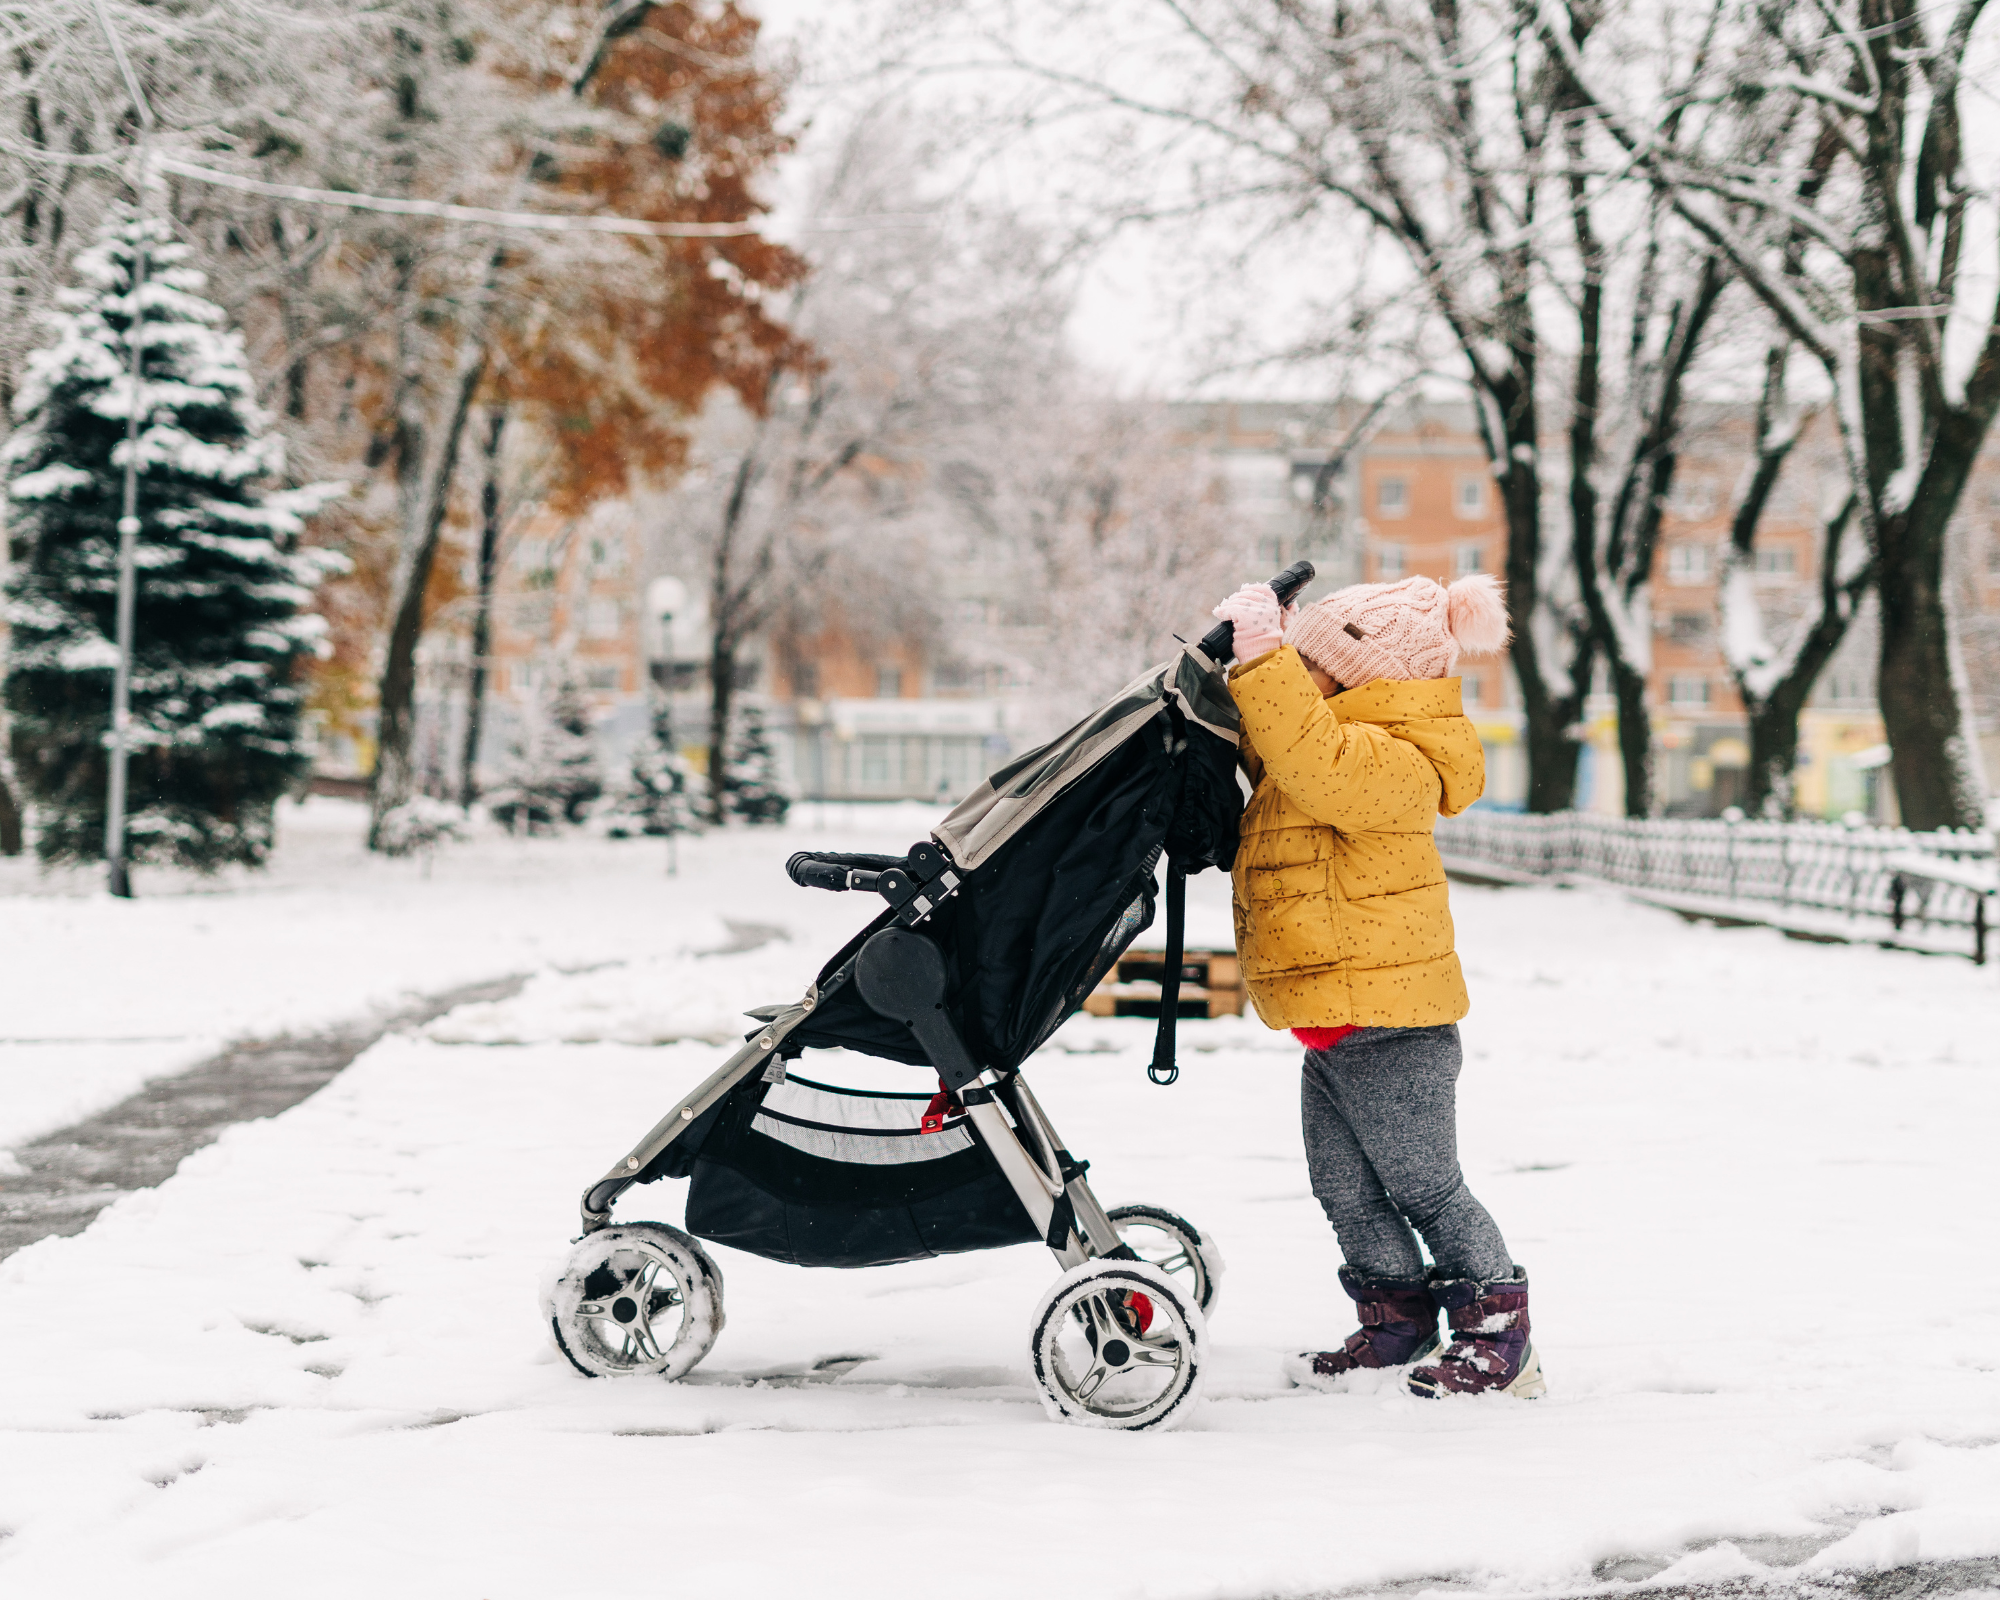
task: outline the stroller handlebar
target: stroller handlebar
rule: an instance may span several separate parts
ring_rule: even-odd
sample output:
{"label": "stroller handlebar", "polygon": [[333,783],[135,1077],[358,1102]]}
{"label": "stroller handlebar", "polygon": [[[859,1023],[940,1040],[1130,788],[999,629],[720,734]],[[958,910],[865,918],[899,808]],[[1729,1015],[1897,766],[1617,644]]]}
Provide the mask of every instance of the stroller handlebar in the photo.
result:
{"label": "stroller handlebar", "polygon": [[786,871],[791,880],[801,886],[842,893],[851,889],[874,890],[883,872],[906,867],[906,858],[897,856],[800,852],[788,859]]}
{"label": "stroller handlebar", "polygon": [[[1288,604],[1317,574],[1312,562],[1301,560],[1293,563],[1268,581],[1281,606]],[[1200,640],[1200,647],[1210,660],[1220,665],[1233,656],[1233,623],[1221,622]]]}
{"label": "stroller handlebar", "polygon": [[790,856],[785,871],[800,886],[839,892],[854,890],[881,894],[906,926],[925,920],[943,902],[957,893],[962,883],[947,852],[933,839],[918,840],[904,856],[803,851]]}

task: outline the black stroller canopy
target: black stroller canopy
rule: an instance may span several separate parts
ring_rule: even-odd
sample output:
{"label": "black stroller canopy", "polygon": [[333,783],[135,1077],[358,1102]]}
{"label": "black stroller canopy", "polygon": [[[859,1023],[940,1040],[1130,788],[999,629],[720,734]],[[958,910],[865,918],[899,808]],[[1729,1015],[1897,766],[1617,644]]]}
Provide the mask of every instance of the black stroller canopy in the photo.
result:
{"label": "black stroller canopy", "polygon": [[[938,825],[932,837],[948,852],[963,885],[914,930],[938,946],[948,975],[947,1004],[973,1060],[995,1071],[1015,1070],[1078,1007],[1135,937],[1154,922],[1157,871],[1163,856],[1169,861],[1170,912],[1181,874],[1232,861],[1242,800],[1235,769],[1239,723],[1220,669],[1205,651],[1191,646],[1139,678],[1065,733],[998,770]],[[920,1066],[929,1059],[907,1027],[871,1009],[851,983],[832,984],[819,1008],[790,1035],[790,1045],[844,1047]],[[872,934],[896,918],[891,909],[864,929],[821,970],[822,991]],[[900,864],[899,857],[818,857],[877,871]],[[1163,1028],[1171,1025],[1171,1003],[1163,1005]]]}
{"label": "black stroller canopy", "polygon": [[1038,747],[997,770],[932,831],[962,871],[976,870],[1065,789],[1171,705],[1185,721],[1227,742],[1233,759],[1241,723],[1217,668],[1191,647],[1172,660],[1148,671],[1051,743]]}

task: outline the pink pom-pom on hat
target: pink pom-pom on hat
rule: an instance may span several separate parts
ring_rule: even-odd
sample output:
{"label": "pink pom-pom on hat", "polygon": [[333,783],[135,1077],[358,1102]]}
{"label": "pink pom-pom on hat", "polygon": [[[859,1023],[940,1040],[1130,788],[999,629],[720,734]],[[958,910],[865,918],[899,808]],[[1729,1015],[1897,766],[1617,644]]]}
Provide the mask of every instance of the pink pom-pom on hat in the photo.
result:
{"label": "pink pom-pom on hat", "polygon": [[1503,587],[1492,575],[1480,574],[1457,579],[1448,588],[1427,577],[1411,577],[1396,582],[1350,586],[1299,612],[1284,638],[1309,662],[1348,688],[1383,678],[1407,681],[1449,677],[1460,655],[1485,655],[1503,648],[1510,636]]}

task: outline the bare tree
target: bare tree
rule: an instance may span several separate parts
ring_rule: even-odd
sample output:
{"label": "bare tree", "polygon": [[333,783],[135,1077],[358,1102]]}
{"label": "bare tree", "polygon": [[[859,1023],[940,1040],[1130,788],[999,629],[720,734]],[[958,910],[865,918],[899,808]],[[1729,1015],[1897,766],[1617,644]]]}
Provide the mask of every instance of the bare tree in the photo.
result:
{"label": "bare tree", "polygon": [[[2000,304],[1961,270],[1968,227],[1993,208],[1967,171],[1960,103],[1963,72],[1985,9],[1983,0],[1931,12],[1909,0],[1832,0],[1815,7],[1770,6],[1714,12],[1728,37],[1678,66],[1689,101],[1753,105],[1772,137],[1769,159],[1749,166],[1713,155],[1699,139],[1648,115],[1632,101],[1618,44],[1576,4],[1522,4],[1575,92],[1639,174],[1720,253],[1829,387],[1882,608],[1878,686],[1902,817],[1913,828],[1982,825],[1985,783],[1966,723],[1945,589],[1946,530],[2000,402]],[[1954,321],[1972,349],[1970,361],[1953,359]]]}
{"label": "bare tree", "polygon": [[1750,760],[1743,807],[1754,814],[1789,815],[1792,810],[1800,715],[1822,671],[1838,652],[1874,579],[1874,565],[1855,530],[1857,499],[1851,488],[1833,505],[1820,507],[1815,559],[1818,580],[1809,606],[1789,626],[1774,630],[1758,598],[1754,577],[1755,541],[1787,468],[1808,431],[1825,421],[1826,407],[1788,404],[1786,386],[1790,343],[1780,338],[1766,356],[1766,378],[1755,412],[1755,455],[1731,520],[1730,540],[1722,564],[1720,595],[1724,654],[1743,700],[1749,724]]}
{"label": "bare tree", "polygon": [[[1689,378],[1731,274],[1712,248],[1690,248],[1683,225],[1609,177],[1579,99],[1565,85],[1533,20],[1502,0],[1377,0],[1319,8],[1275,0],[1136,0],[1130,14],[1154,21],[1155,54],[1118,48],[1091,65],[1058,64],[1004,37],[992,40],[1007,62],[1044,84],[1071,117],[1085,111],[1123,126],[1131,159],[1111,180],[1134,185],[1165,165],[1186,174],[1179,204],[1168,208],[1144,190],[1113,200],[1127,219],[1224,213],[1271,239],[1303,226],[1331,281],[1350,274],[1348,306],[1373,305],[1364,330],[1376,350],[1379,324],[1397,306],[1443,333],[1439,360],[1467,385],[1506,518],[1512,664],[1524,714],[1530,810],[1562,810],[1574,797],[1577,727],[1598,661],[1608,661],[1618,698],[1628,807],[1642,814],[1651,802],[1647,603],[1661,504],[1671,485]],[[1564,487],[1567,536],[1549,528],[1551,485]],[[1559,432],[1568,458],[1550,469],[1544,443]],[[1376,239],[1393,247],[1399,270],[1370,251]]]}

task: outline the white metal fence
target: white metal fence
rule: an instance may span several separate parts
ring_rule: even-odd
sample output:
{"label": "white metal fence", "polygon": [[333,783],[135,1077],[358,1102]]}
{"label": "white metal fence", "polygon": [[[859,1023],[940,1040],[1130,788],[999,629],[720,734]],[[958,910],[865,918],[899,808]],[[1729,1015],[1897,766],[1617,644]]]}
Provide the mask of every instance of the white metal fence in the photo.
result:
{"label": "white metal fence", "polygon": [[1924,832],[1831,823],[1703,820],[1636,820],[1570,812],[1536,816],[1479,809],[1438,824],[1437,845],[1449,864],[1489,867],[1502,877],[1543,878],[1574,874],[1664,895],[1722,902],[1755,902],[1785,911],[1879,927],[1884,935],[1919,930],[1984,961],[1988,919],[2000,884],[1991,832]]}

